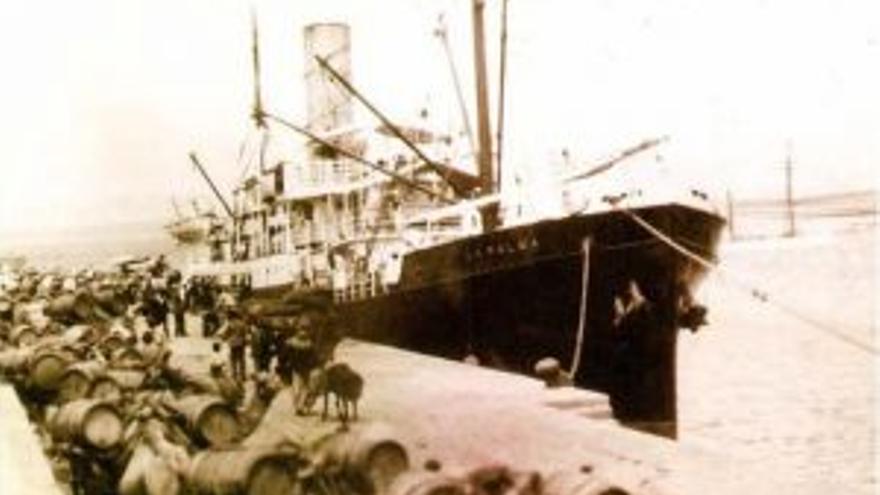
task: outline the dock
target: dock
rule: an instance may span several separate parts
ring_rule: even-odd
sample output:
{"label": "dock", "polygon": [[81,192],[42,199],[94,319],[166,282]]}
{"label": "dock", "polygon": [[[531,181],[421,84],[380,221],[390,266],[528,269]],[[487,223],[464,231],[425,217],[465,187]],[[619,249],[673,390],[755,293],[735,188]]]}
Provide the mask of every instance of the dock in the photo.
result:
{"label": "dock", "polygon": [[2,479],[1,493],[28,495],[27,494],[61,495],[62,491],[54,479],[50,463],[43,451],[34,426],[29,422],[27,414],[12,385],[5,383],[0,383],[0,445],[0,479]]}
{"label": "dock", "polygon": [[[439,461],[445,472],[458,474],[482,465],[507,465],[512,468],[542,472],[589,469],[640,493],[685,494],[742,494],[779,493],[781,483],[771,481],[770,474],[739,470],[735,461],[718,452],[627,429],[612,419],[606,395],[570,387],[550,389],[535,379],[368,343],[346,340],[337,348],[336,359],[348,363],[366,378],[364,393],[359,409],[360,418],[353,428],[368,428],[378,423],[392,432],[408,449],[413,467],[423,465],[428,459]],[[244,442],[252,445],[271,444],[286,440],[302,444],[331,433],[339,426],[333,421],[322,422],[317,414],[296,417],[289,392],[284,390],[276,397],[258,429]],[[188,363],[200,362],[206,371],[209,345],[204,341],[175,358]]]}

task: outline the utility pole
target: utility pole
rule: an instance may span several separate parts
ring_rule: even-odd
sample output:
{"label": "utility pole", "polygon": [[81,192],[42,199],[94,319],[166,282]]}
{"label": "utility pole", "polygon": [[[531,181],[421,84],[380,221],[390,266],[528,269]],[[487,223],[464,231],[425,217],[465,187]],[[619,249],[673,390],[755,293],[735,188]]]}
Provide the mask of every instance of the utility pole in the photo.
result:
{"label": "utility pole", "polygon": [[787,147],[785,167],[786,177],[786,204],[788,223],[787,237],[793,237],[796,235],[794,207],[792,185],[792,174],[793,170],[792,157],[792,150],[791,141],[789,140],[786,147]]}
{"label": "utility pole", "polygon": [[734,201],[733,197],[732,192],[728,189],[726,193],[727,198],[728,216],[728,224],[730,239],[735,241],[734,206]]}

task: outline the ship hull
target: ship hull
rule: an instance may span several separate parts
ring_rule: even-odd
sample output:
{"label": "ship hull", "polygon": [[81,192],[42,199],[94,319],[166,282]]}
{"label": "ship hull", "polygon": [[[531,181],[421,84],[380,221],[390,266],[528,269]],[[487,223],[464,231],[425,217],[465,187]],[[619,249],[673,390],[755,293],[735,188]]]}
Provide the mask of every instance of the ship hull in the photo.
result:
{"label": "ship hull", "polygon": [[[675,436],[676,413],[675,360],[681,301],[703,278],[706,267],[684,257],[619,211],[546,221],[482,235],[412,253],[405,258],[401,282],[393,291],[368,299],[338,304],[352,337],[452,359],[476,356],[483,365],[529,374],[537,361],[548,356],[558,359],[564,369],[570,369],[579,340],[581,357],[574,378],[576,385],[609,393],[617,418],[669,436]],[[700,256],[713,259],[724,221],[716,215],[684,206],[666,205],[635,210],[639,216]],[[636,282],[653,309],[652,324],[624,345],[616,334],[614,301],[631,280]]]}

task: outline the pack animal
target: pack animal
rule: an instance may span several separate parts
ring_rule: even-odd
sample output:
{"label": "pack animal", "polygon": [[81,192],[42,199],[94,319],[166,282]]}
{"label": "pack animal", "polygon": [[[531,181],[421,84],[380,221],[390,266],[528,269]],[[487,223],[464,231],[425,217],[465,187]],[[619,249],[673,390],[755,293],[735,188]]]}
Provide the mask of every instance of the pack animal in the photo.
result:
{"label": "pack animal", "polygon": [[357,420],[357,404],[363,393],[364,379],[346,363],[334,363],[326,367],[313,370],[309,379],[309,392],[306,398],[306,409],[310,410],[319,396],[323,396],[323,406],[322,419],[328,418],[329,398],[331,394],[335,397],[337,416],[345,426],[350,416],[353,420]]}

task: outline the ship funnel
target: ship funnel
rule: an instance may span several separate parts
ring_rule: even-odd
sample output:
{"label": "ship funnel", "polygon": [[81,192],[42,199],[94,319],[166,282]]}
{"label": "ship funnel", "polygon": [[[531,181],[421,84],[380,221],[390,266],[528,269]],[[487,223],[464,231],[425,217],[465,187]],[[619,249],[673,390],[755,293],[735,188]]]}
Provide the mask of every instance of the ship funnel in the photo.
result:
{"label": "ship funnel", "polygon": [[320,135],[352,124],[353,116],[352,96],[331,80],[328,72],[320,67],[315,58],[316,56],[323,57],[341,75],[349,81],[351,77],[350,30],[349,25],[342,23],[316,23],[306,26],[304,30],[305,52],[305,82],[308,124],[307,129],[311,132]]}

